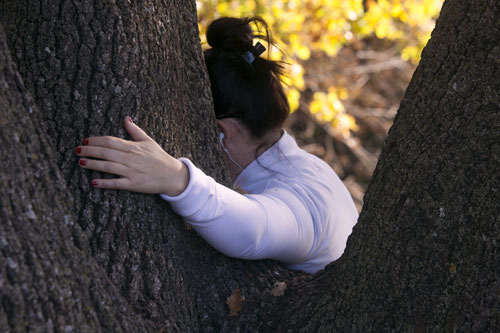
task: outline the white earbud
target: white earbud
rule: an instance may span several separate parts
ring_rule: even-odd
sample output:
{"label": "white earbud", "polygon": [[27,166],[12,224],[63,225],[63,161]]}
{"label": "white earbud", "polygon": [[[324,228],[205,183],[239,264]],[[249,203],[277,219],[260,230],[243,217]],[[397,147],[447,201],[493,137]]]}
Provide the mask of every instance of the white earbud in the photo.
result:
{"label": "white earbud", "polygon": [[224,151],[231,161],[242,170],[243,170],[243,167],[234,160],[231,156],[228,150],[224,145],[223,142],[224,136],[225,136],[223,132],[220,132],[219,139],[220,139],[220,143]]}
{"label": "white earbud", "polygon": [[224,145],[223,142],[224,136],[225,136],[223,132],[220,132],[220,136],[219,134],[220,139],[220,143],[224,150],[227,151],[227,150]]}

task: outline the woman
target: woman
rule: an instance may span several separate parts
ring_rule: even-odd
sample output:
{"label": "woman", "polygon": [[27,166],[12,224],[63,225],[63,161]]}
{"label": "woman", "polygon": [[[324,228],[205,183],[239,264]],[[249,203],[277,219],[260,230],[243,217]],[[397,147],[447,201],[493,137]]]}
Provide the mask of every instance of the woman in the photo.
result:
{"label": "woman", "polygon": [[266,23],[260,18],[223,18],[213,21],[207,31],[207,39],[211,49],[205,51],[205,60],[209,72],[220,139],[225,155],[226,163],[235,185],[250,193],[244,195],[217,183],[185,158],[174,159],[126,116],[124,125],[134,142],[112,137],[92,137],[84,140],[83,146],[76,147],[77,156],[102,159],[81,158],[78,164],[84,168],[116,174],[121,178],[92,180],[92,186],[104,189],[119,189],[147,193],[157,193],[170,203],[175,211],[186,219],[199,234],[216,249],[229,256],[246,259],[275,259],[284,262],[291,268],[314,273],[342,255],[349,235],[357,219],[357,211],[347,190],[333,170],[324,162],[299,148],[292,137],[281,129],[290,110],[280,80],[283,68],[280,63],[258,57],[266,49],[259,43],[253,45],[254,34],[250,24],[254,23],[264,28],[265,34],[257,37],[271,42]]}

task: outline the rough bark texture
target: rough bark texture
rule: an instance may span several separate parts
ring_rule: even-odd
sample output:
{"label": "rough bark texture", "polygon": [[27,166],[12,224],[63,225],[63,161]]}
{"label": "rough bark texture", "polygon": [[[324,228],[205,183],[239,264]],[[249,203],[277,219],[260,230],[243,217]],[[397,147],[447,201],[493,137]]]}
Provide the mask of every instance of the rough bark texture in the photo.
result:
{"label": "rough bark texture", "polygon": [[25,331],[95,331],[111,330],[142,331],[150,329],[132,310],[117,288],[107,277],[105,271],[89,258],[90,251],[86,236],[75,223],[77,217],[72,210],[72,200],[59,171],[52,161],[54,157],[48,146],[44,133],[31,117],[38,110],[29,96],[15,67],[10,58],[2,27],[0,26],[0,121],[2,129],[0,133],[0,155],[2,159],[0,166],[0,215],[1,219],[0,230],[0,330]]}
{"label": "rough bark texture", "polygon": [[[218,181],[227,182],[216,138],[207,80],[198,39],[194,1],[38,1],[1,1],[0,20],[4,25],[10,50],[23,79],[16,78],[3,43],[1,63],[1,157],[12,161],[1,166],[2,190],[0,254],[1,301],[0,326],[19,332],[30,325],[52,325],[62,331],[68,324],[79,330],[237,331],[274,330],[286,331],[475,330],[499,330],[500,298],[498,237],[500,226],[498,204],[500,197],[500,68],[500,5],[497,0],[448,0],[406,95],[382,153],[357,226],[344,256],[313,277],[290,271],[271,261],[248,262],[226,258],[213,250],[183,224],[158,197],[123,192],[94,190],[89,183],[92,175],[77,169],[73,148],[89,135],[124,135],[120,119],[129,114],[174,156],[187,156]],[[241,313],[229,318],[225,299],[238,288],[246,298]],[[288,287],[284,297],[272,297],[270,291],[275,281],[287,281]],[[21,86],[22,79],[35,100],[32,104]]]}
{"label": "rough bark texture", "polygon": [[[183,223],[158,196],[92,189],[90,185],[92,174],[78,169],[73,149],[86,137],[93,135],[117,135],[123,137],[122,118],[128,114],[172,155],[190,157],[197,165],[220,181],[228,182],[218,145],[207,76],[204,67],[198,36],[195,1],[146,1],[132,2],[92,1],[75,2],[61,1],[7,1],[0,4],[1,20],[4,24],[10,49],[24,81],[40,110],[30,115],[45,134],[53,155],[39,157],[58,167],[73,201],[67,204],[75,214],[77,223],[86,235],[92,255],[137,313],[156,324],[158,329],[187,331],[220,329],[229,318],[226,298],[239,288],[247,299],[246,308],[252,309],[252,300],[265,291],[268,295],[274,282],[285,279],[279,274],[292,274],[273,262],[247,263],[227,258],[212,249]],[[32,174],[32,169],[23,169],[20,173]]]}
{"label": "rough bark texture", "polygon": [[278,307],[278,313],[294,313],[292,320],[282,321],[277,317],[282,330],[329,331],[336,329],[340,331],[494,331],[500,330],[500,253],[498,242],[500,226],[500,3],[496,0],[474,1],[446,0],[431,39],[423,52],[421,61],[408,88],[400,109],[386,141],[370,186],[365,196],[363,209],[344,256],[327,268],[325,273],[289,288],[289,296]]}

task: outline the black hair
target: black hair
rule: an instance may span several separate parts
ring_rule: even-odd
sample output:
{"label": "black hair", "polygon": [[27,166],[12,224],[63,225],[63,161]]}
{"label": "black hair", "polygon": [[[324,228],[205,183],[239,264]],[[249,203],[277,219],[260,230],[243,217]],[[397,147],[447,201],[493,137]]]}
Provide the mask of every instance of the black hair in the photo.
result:
{"label": "black hair", "polygon": [[[204,52],[206,65],[209,73],[216,117],[219,119],[233,117],[240,119],[254,138],[260,139],[273,130],[281,128],[290,111],[287,99],[281,84],[281,78],[284,73],[283,63],[259,57],[260,52],[256,52],[253,43],[254,38],[260,39],[267,42],[268,50],[274,43],[267,24],[262,18],[256,17],[237,18],[223,17],[212,21],[207,30],[207,42],[212,47]],[[247,52],[251,52],[256,58],[250,62],[243,57]],[[251,23],[255,24],[257,31],[255,35]]]}

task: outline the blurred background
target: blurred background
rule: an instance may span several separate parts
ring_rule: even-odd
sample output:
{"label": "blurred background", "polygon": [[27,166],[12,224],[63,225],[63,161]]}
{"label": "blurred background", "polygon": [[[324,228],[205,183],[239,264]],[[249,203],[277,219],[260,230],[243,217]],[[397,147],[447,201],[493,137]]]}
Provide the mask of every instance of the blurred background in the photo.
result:
{"label": "blurred background", "polygon": [[295,137],[302,148],[326,161],[346,184],[359,210],[362,205],[363,196],[377,161],[382,145],[420,57],[421,52],[428,40],[444,0],[211,0],[198,0],[197,4],[200,35],[203,47],[207,47],[205,32],[210,21],[222,16],[260,16],[266,20],[272,31],[274,39],[279,43],[281,50],[274,48],[264,55],[287,62],[286,91],[292,111],[285,128]]}

